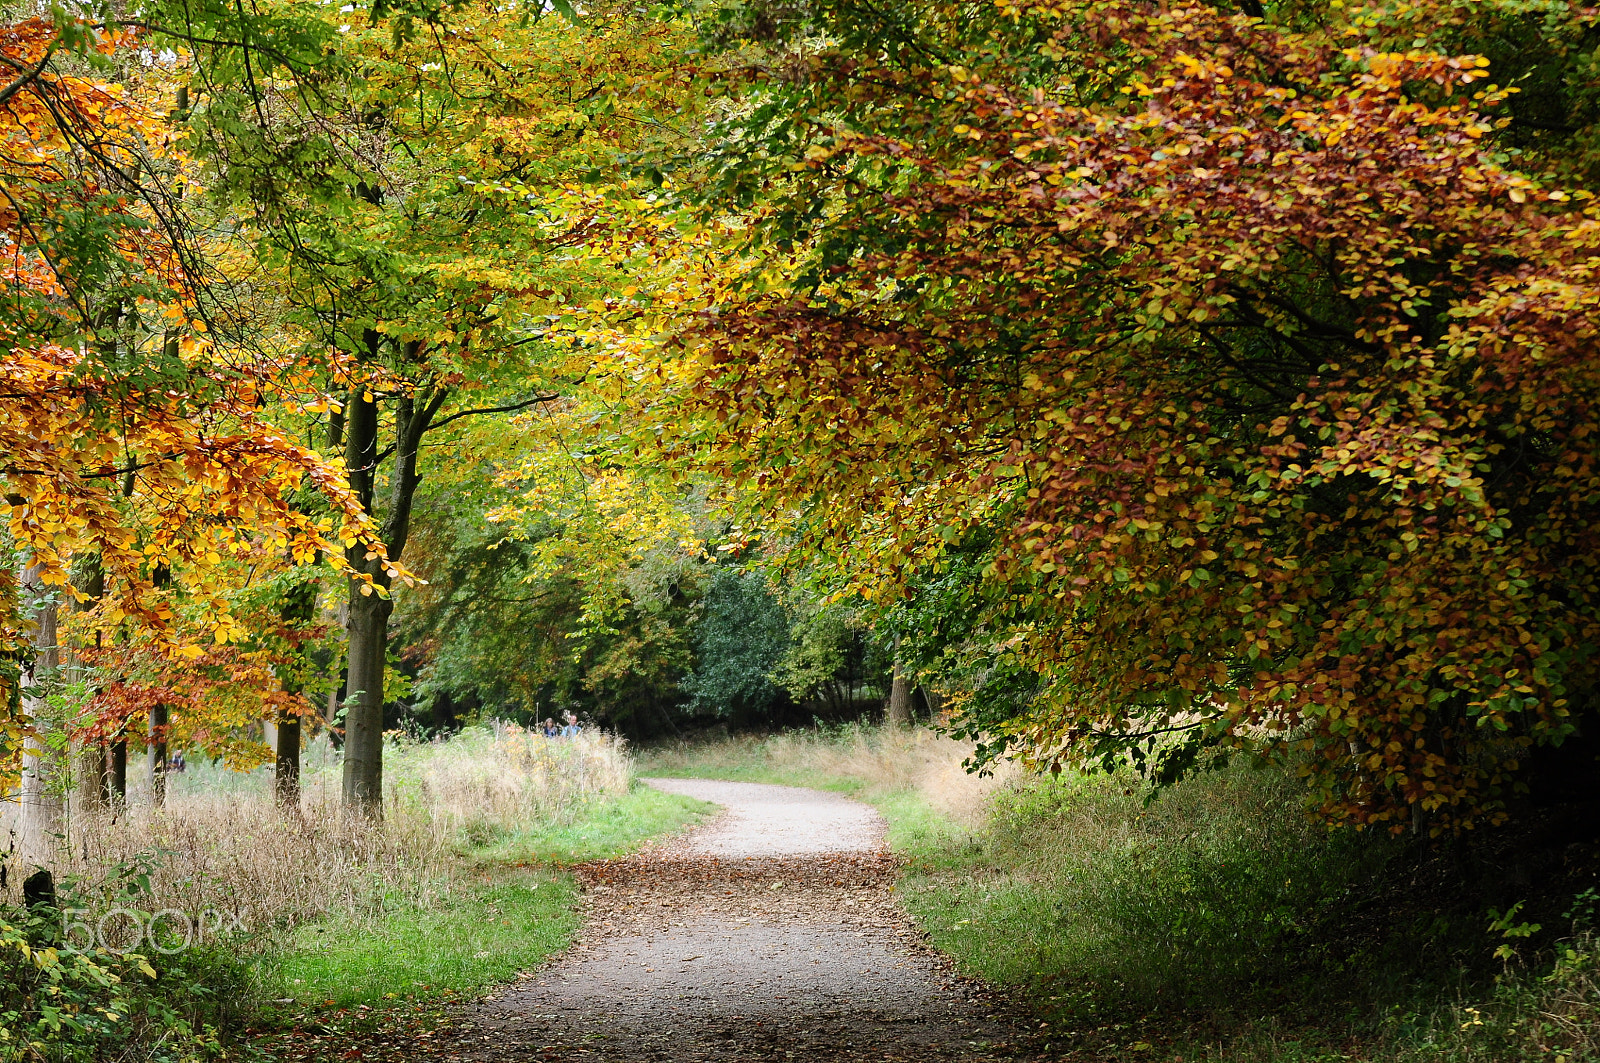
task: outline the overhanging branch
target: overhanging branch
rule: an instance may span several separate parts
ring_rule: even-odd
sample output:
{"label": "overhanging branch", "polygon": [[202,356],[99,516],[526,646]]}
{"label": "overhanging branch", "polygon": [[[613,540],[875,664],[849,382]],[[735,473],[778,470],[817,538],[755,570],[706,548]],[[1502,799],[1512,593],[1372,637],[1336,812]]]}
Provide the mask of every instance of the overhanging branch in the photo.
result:
{"label": "overhanging branch", "polygon": [[538,395],[523,401],[502,406],[479,408],[460,411],[435,421],[429,426],[430,430],[439,428],[455,420],[469,416],[486,414],[518,411],[540,403],[552,402],[559,399],[560,395]]}

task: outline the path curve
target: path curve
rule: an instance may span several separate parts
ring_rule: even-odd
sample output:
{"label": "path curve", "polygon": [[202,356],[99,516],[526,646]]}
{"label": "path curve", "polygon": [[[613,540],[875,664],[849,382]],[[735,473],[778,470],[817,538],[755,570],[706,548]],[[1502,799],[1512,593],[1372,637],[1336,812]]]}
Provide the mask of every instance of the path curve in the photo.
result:
{"label": "path curve", "polygon": [[980,1061],[1017,1059],[1036,1041],[977,985],[954,976],[946,960],[924,947],[892,895],[896,864],[883,845],[884,823],[874,809],[835,794],[798,788],[703,780],[645,779],[652,787],[721,804],[723,812],[683,837],[631,857],[586,865],[578,870],[586,886],[586,928],[568,953],[468,1011],[457,1048],[471,1059],[611,1063],[726,1061]]}
{"label": "path curve", "polygon": [[793,787],[695,779],[648,778],[640,780],[657,789],[721,805],[724,811],[711,822],[688,835],[676,846],[679,852],[731,858],[813,855],[827,853],[875,853],[884,847],[885,824],[881,816],[869,806],[834,793]]}

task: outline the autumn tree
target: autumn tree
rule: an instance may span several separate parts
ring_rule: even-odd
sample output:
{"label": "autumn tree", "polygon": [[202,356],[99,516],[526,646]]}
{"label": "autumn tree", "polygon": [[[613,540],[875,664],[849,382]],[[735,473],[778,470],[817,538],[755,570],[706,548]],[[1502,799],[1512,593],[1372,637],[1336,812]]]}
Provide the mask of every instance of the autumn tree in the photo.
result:
{"label": "autumn tree", "polygon": [[[675,84],[661,43],[675,32],[671,24],[622,8],[594,8],[579,22],[547,12],[469,3],[445,12],[316,12],[300,33],[320,50],[303,49],[273,67],[281,76],[271,84],[220,70],[206,81],[188,124],[194,151],[206,159],[213,188],[246,222],[258,261],[279,278],[306,356],[325,359],[323,386],[341,397],[329,414],[329,444],[339,446],[354,495],[378,526],[389,557],[400,558],[408,542],[427,438],[466,417],[505,414],[544,401],[570,373],[564,351],[546,342],[551,307],[610,281],[570,253],[589,226],[587,200],[572,185],[585,175],[615,171],[618,153],[642,137],[648,116]],[[382,555],[357,544],[346,559],[356,577],[346,601],[348,648],[344,734],[346,803],[370,813],[381,808],[384,686],[392,605]]]}
{"label": "autumn tree", "polygon": [[[1412,16],[1356,4],[1337,16],[1130,2],[918,4],[889,11],[844,0],[784,20],[761,4],[728,9],[707,40],[724,55],[726,106],[703,173],[612,245],[658,282],[593,319],[655,431],[641,444],[698,461],[784,522],[807,557],[833,559],[865,595],[889,606],[979,548],[990,652],[1004,656],[1025,697],[968,700],[968,725],[1040,766],[1137,758],[1163,778],[1182,773],[1213,750],[1242,750],[1300,764],[1329,819],[1453,831],[1501,816],[1534,754],[1592,733],[1596,614],[1592,333],[1596,227],[1583,174],[1542,175],[1537,154],[1508,159],[1498,139],[1519,134],[1489,57],[1388,44],[1405,37]],[[1436,29],[1459,42],[1487,38],[1470,5],[1436,4]]]}
{"label": "autumn tree", "polygon": [[[90,596],[70,579],[73,558],[93,558],[81,571],[97,599],[90,623],[139,631],[157,657],[177,664],[236,641],[242,632],[217,581],[230,560],[256,549],[305,560],[337,541],[373,542],[366,517],[338,470],[284,436],[262,409],[292,367],[230,337],[214,315],[196,233],[186,226],[176,199],[189,173],[187,160],[172,145],[170,109],[179,99],[169,66],[127,63],[125,85],[108,78],[139,41],[139,33],[58,15],[0,25],[0,143],[0,272],[5,302],[0,321],[0,370],[7,378],[0,420],[0,459],[12,541],[26,561],[29,589],[10,577],[0,590],[6,645],[29,678],[30,698],[0,717],[0,789],[13,785],[24,742],[63,748],[62,737],[41,735],[33,712],[54,690],[59,650],[52,635],[63,602]],[[181,572],[196,641],[179,628],[167,576]],[[293,504],[303,486],[328,499],[328,511],[314,518]],[[19,672],[12,670],[5,705],[14,705]]]}

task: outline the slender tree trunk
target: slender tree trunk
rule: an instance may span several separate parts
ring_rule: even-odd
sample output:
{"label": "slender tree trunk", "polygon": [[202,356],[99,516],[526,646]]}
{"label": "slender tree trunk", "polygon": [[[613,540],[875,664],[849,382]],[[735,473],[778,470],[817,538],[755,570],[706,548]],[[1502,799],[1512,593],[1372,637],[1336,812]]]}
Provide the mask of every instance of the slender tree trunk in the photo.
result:
{"label": "slender tree trunk", "polygon": [[59,672],[58,607],[53,597],[46,598],[46,589],[39,578],[39,566],[33,565],[24,570],[20,588],[24,599],[40,599],[42,603],[32,609],[34,659],[21,676],[23,709],[33,720],[36,734],[25,741],[20,792],[19,830],[24,858],[43,862],[54,848],[53,838],[61,834],[65,823],[64,791],[68,768],[65,738],[60,720],[52,720],[48,697]]}
{"label": "slender tree trunk", "polygon": [[[164,807],[166,797],[170,723],[170,706],[158,702],[150,708],[148,746],[152,804],[157,808]],[[151,573],[151,586],[159,589],[171,586],[171,572],[169,567],[163,564],[155,567]]]}
{"label": "slender tree trunk", "polygon": [[157,703],[151,707],[150,720],[149,765],[150,769],[152,804],[158,808],[164,807],[166,795],[166,778],[169,746],[168,735],[170,724],[170,709],[166,704]]}
{"label": "slender tree trunk", "polygon": [[[76,781],[79,809],[85,812],[102,811],[108,806],[107,745],[103,738],[94,738],[83,743],[78,750]],[[90,610],[104,593],[104,573],[97,555],[92,555],[75,576],[74,583],[87,598],[84,602],[73,602],[72,611],[77,614]],[[82,683],[87,675],[87,669],[76,646],[67,647],[65,670],[67,682],[76,685]],[[86,727],[95,723],[87,710],[93,691],[86,691],[87,695],[78,725]]]}
{"label": "slender tree trunk", "polygon": [[111,743],[109,754],[108,784],[110,800],[114,809],[120,810],[126,806],[127,790],[127,744],[124,732],[120,731],[115,740]]}
{"label": "slender tree trunk", "polygon": [[[273,730],[275,759],[274,790],[279,805],[286,811],[298,811],[300,806],[301,713],[284,708],[277,716]],[[315,616],[319,587],[316,580],[309,580],[292,588],[286,595],[280,610],[280,616],[287,627],[303,627]],[[297,660],[283,683],[285,693],[292,695],[300,705],[307,705],[302,698],[303,678],[312,664],[305,650],[296,650]]]}
{"label": "slender tree trunk", "polygon": [[891,689],[886,708],[886,720],[890,726],[900,728],[909,727],[912,722],[912,706],[911,687],[899,658],[899,636],[895,637],[895,655],[892,668],[892,678]]}

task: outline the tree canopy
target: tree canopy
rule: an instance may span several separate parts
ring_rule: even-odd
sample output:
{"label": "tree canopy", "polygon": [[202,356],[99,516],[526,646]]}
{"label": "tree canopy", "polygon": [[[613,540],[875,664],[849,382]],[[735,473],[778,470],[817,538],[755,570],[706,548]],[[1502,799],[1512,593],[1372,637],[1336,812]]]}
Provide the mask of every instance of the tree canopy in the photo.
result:
{"label": "tree canopy", "polygon": [[[351,803],[378,806],[380,731],[427,700],[530,715],[579,706],[616,726],[655,729],[695,717],[859,709],[910,674],[987,757],[1014,754],[1036,767],[1135,762],[1160,782],[1238,754],[1296,764],[1329,821],[1450,833],[1506,817],[1542,755],[1562,749],[1592,777],[1597,609],[1593,324],[1597,251],[1592,18],[1578,7],[1521,3],[1157,4],[1133,0],[774,4],[729,2],[669,9],[581,5],[159,7],[128,23],[95,16],[11,19],[0,37],[0,247],[6,259],[4,464],[12,546],[54,586],[90,556],[102,582],[77,630],[99,694],[80,742],[141,726],[139,704],[181,705],[190,734],[232,749],[253,713],[324,714],[309,697],[341,689]],[[32,631],[13,575],[6,637],[23,665]],[[13,755],[30,720],[16,708],[4,744]]]}
{"label": "tree canopy", "polygon": [[[1455,829],[1499,816],[1533,747],[1557,745],[1583,732],[1594,679],[1593,399],[1589,343],[1595,222],[1573,158],[1512,146],[1523,121],[1490,56],[1448,50],[1493,37],[1489,23],[1508,19],[1556,54],[1583,26],[1493,6],[1352,7],[1337,14],[1095,2],[878,7],[827,3],[781,32],[751,7],[716,28],[747,51],[727,51],[719,85],[738,99],[704,155],[704,177],[675,196],[671,217],[634,230],[661,280],[640,308],[620,299],[612,311],[621,372],[651,382],[640,394],[669,454],[688,455],[750,491],[748,506],[782,515],[797,551],[831,557],[870,599],[913,597],[971,542],[981,542],[992,636],[977,647],[1037,677],[1026,699],[968,700],[968,725],[1039,764],[1146,756],[1159,775],[1184,771],[1211,746],[1297,760],[1331,818]],[[1587,94],[1549,69],[1539,107],[1586,114]],[[1441,15],[1435,39],[1394,49],[1425,9]]]}

